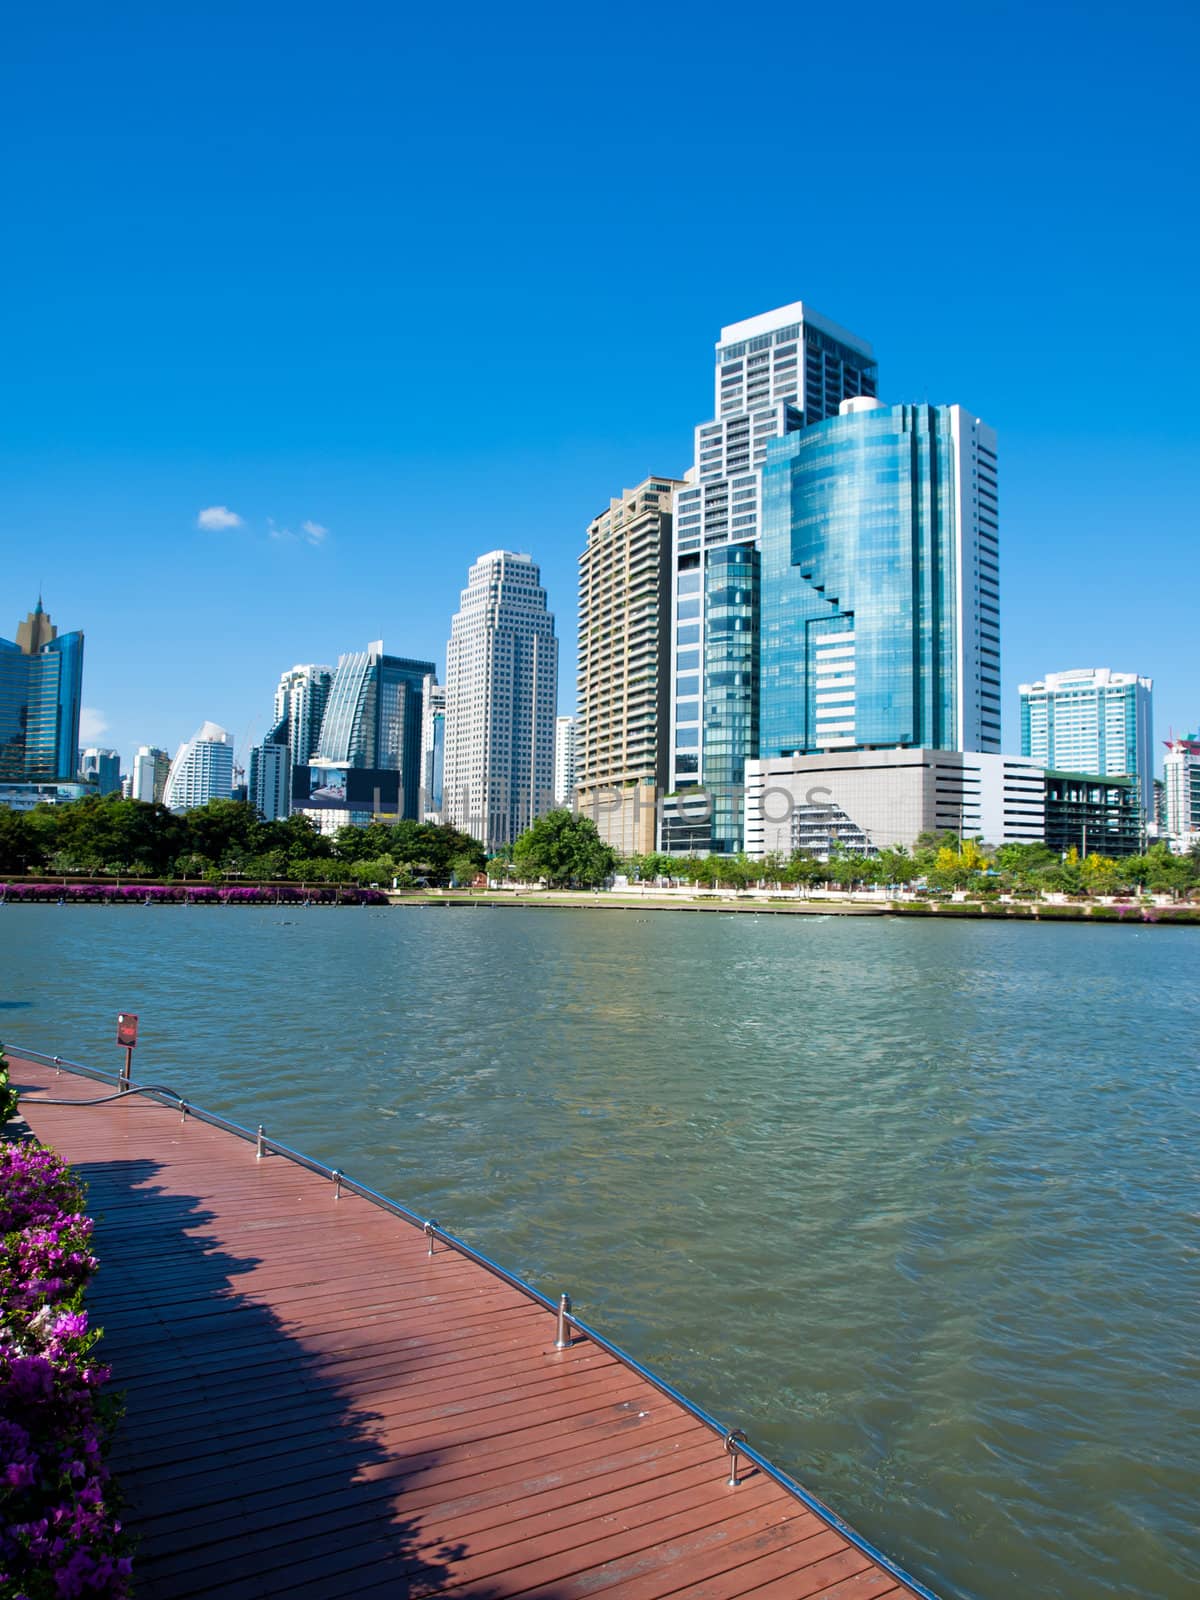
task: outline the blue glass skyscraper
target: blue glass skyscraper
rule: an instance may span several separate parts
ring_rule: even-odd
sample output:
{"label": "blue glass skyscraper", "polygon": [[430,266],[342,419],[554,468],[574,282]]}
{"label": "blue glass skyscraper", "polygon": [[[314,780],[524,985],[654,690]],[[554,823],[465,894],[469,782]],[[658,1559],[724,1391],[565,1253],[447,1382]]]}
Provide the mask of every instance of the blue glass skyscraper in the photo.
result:
{"label": "blue glass skyscraper", "polygon": [[[713,849],[724,854],[742,848],[742,800],[745,763],[757,755],[758,710],[759,544],[763,522],[761,475],[771,441],[834,415],[844,398],[875,395],[877,372],[872,346],[799,301],[724,328],[715,350],[714,416],[695,430],[695,461],[674,497],[670,787],[680,802],[669,801],[663,814],[662,845],[669,850]],[[681,814],[689,809],[687,790],[703,786],[711,805],[711,835]]]}
{"label": "blue glass skyscraper", "polygon": [[845,749],[919,747],[997,753],[1000,749],[999,603],[996,441],[993,431],[959,406],[903,405],[888,407],[866,398],[846,401],[839,416],[771,441],[763,474],[759,747],[763,758]]}
{"label": "blue glass skyscraper", "polygon": [[83,633],[74,632],[60,636],[40,602],[18,627],[16,643],[0,639],[0,780],[11,782],[49,782],[74,780],[79,760],[79,727],[82,693]]}

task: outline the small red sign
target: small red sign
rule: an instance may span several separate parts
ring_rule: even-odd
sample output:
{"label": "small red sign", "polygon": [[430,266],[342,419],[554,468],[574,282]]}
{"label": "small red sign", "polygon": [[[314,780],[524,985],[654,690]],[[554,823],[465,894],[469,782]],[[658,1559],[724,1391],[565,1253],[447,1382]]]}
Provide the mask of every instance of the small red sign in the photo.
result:
{"label": "small red sign", "polygon": [[137,1014],[127,1013],[119,1013],[117,1020],[117,1044],[122,1047],[131,1048],[137,1045],[138,1019]]}

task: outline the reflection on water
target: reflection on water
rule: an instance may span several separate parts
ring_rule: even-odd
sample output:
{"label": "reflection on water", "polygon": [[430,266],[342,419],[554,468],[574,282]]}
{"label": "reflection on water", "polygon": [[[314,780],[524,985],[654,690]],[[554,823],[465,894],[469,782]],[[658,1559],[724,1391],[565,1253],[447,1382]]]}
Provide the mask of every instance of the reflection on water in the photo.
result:
{"label": "reflection on water", "polygon": [[14,1041],[113,1066],[116,1010],[141,1013],[140,1072],[349,1170],[467,1236],[551,1293],[568,1287],[579,1310],[766,1450],[947,1597],[1191,1597],[1200,1583],[1195,1514],[1200,1387],[1193,1353],[1198,1283],[1196,1118],[1200,935],[1190,930],[487,911],[202,909],[0,908],[1,1002],[23,1006],[5,1024]]}

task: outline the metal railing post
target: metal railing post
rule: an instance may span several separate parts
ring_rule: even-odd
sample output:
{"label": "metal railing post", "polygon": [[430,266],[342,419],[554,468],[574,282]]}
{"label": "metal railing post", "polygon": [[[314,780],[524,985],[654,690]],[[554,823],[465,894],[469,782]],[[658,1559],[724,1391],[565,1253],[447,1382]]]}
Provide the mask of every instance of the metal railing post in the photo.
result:
{"label": "metal railing post", "polygon": [[262,1160],[265,1153],[264,1126],[260,1123],[257,1128],[256,1145],[256,1159]]}
{"label": "metal railing post", "polygon": [[724,1447],[730,1458],[730,1473],[726,1483],[728,1487],[738,1487],[738,1445],[747,1443],[747,1436],[743,1430],[737,1429],[729,1431],[725,1436]]}
{"label": "metal railing post", "polygon": [[428,1257],[433,1257],[435,1253],[435,1239],[436,1231],[439,1225],[435,1219],[427,1219],[423,1226],[423,1231],[427,1237],[428,1241],[428,1248],[427,1253]]}
{"label": "metal railing post", "polygon": [[572,1344],[572,1337],[570,1325],[571,1303],[569,1295],[563,1291],[560,1296],[557,1315],[555,1349],[562,1350],[570,1348]]}
{"label": "metal railing post", "polygon": [[341,1171],[337,1169],[332,1169],[331,1176],[334,1186],[334,1196],[335,1200],[340,1200],[341,1193],[342,1175]]}
{"label": "metal railing post", "polygon": [[186,1122],[190,1108],[186,1100],[179,1101],[181,1117],[180,1116],[181,1124]]}

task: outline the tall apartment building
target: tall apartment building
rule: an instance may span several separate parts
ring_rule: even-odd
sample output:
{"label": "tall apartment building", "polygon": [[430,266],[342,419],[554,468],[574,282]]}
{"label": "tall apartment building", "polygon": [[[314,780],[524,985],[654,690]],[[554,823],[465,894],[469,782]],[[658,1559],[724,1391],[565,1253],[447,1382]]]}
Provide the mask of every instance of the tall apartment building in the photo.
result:
{"label": "tall apartment building", "polygon": [[161,803],[171,764],[169,753],[156,747],[140,746],[135,754],[130,781],[130,797],[148,803]]}
{"label": "tall apartment building", "polygon": [[510,843],[553,803],[555,728],[557,709],[557,641],[538,567],[528,555],[495,550],[480,557],[471,567],[452,626],[447,653],[444,807],[447,820],[476,837],[490,850]]}
{"label": "tall apartment building", "polygon": [[1163,796],[1166,831],[1171,840],[1187,847],[1200,840],[1200,734],[1191,734],[1181,738],[1172,738],[1167,743],[1163,766]]}
{"label": "tall apartment building", "polygon": [[[674,497],[671,729],[669,786],[676,791],[702,782],[713,797],[711,848],[722,852],[741,848],[744,766],[757,752],[757,675],[760,537],[762,529],[762,473],[769,442],[834,416],[844,398],[876,395],[877,369],[871,345],[798,302],[722,329],[716,352],[713,419],[695,429],[695,460]],[[663,847],[692,849],[700,842],[693,828],[678,828],[678,810],[664,809]]]}
{"label": "tall apartment building", "polygon": [[18,627],[16,642],[0,639],[0,781],[46,783],[75,780],[78,766],[84,635],[81,631],[60,635],[39,599],[35,608]]}
{"label": "tall apartment building", "polygon": [[116,750],[95,747],[88,747],[80,752],[79,765],[79,776],[94,786],[96,794],[105,795],[118,792],[121,787],[120,756]]}
{"label": "tall apartment building", "polygon": [[293,764],[304,764],[317,752],[323,717],[333,678],[333,669],[327,666],[312,664],[299,664],[282,674],[275,693],[274,712],[275,731],[272,742],[284,742],[289,746]]}
{"label": "tall apartment building", "polygon": [[657,800],[668,784],[671,645],[672,498],[687,483],[666,477],[651,477],[616,498],[591,522],[579,564],[579,655],[575,777],[580,810],[595,821],[603,839],[623,855],[646,854],[656,849]]}
{"label": "tall apartment building", "polygon": [[287,744],[265,741],[251,749],[247,778],[247,799],[258,811],[264,820],[272,821],[287,817],[290,810],[290,753]]}
{"label": "tall apartment building", "polygon": [[554,774],[554,807],[572,807],[574,803],[576,780],[577,717],[573,715],[559,715],[556,720]]}
{"label": "tall apartment building", "polygon": [[163,804],[172,811],[183,812],[205,805],[210,799],[232,799],[234,777],[233,738],[226,730],[207,720],[189,740],[180,745],[172,761],[164,789]]}
{"label": "tall apartment building", "polygon": [[1154,792],[1152,722],[1152,679],[1133,674],[1098,668],[1048,674],[1036,683],[1020,685],[1021,751],[1051,769],[1104,776],[1126,776],[1137,779],[1139,801],[1146,822],[1154,821]]}
{"label": "tall apartment building", "polygon": [[997,463],[995,432],[960,406],[896,405],[865,398],[845,402],[838,416],[772,443],[764,473],[764,530],[762,542],[759,747],[763,759],[845,749],[923,748],[946,751],[999,753],[1001,744]]}

